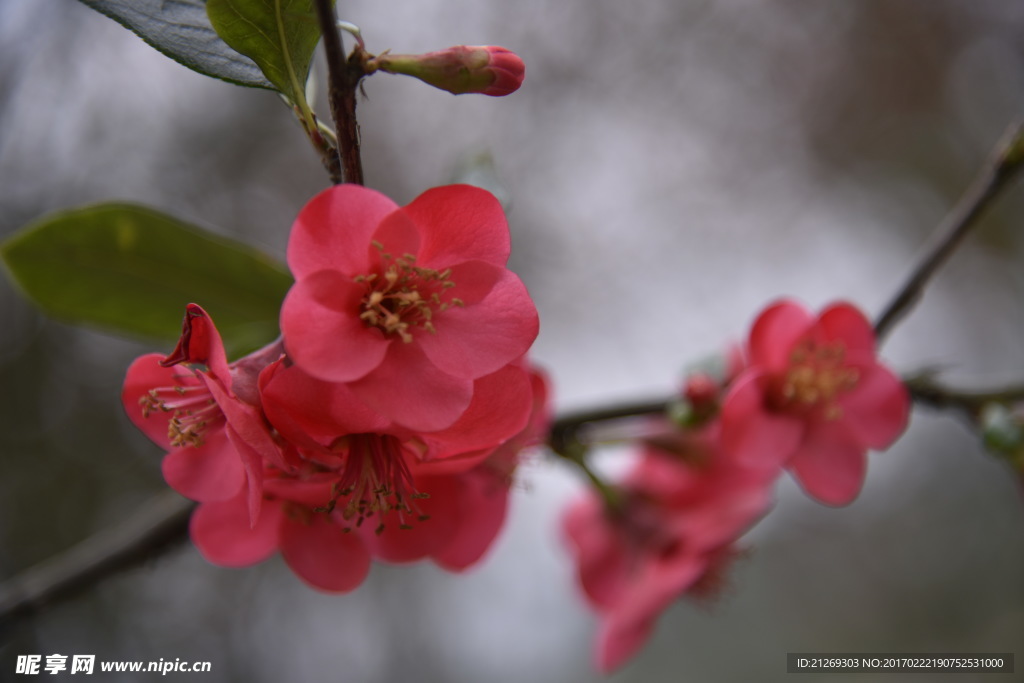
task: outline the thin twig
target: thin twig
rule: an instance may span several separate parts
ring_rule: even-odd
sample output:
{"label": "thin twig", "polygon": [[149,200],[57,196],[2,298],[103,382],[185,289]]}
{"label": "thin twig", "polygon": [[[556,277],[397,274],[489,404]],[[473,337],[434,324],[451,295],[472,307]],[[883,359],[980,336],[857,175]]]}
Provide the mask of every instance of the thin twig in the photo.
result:
{"label": "thin twig", "polygon": [[986,406],[992,404],[1010,405],[1024,402],[1024,385],[1013,385],[991,390],[965,391],[944,386],[934,381],[930,372],[905,379],[905,383],[915,402],[934,408],[960,412],[972,422],[976,422]]}
{"label": "thin twig", "polygon": [[903,318],[920,298],[927,283],[934,274],[948,259],[975,225],[981,213],[1024,165],[1024,122],[1018,122],[1011,126],[996,147],[994,153],[982,168],[973,182],[953,209],[939,225],[918,264],[890,303],[879,317],[875,325],[876,338],[881,342],[898,322]]}
{"label": "thin twig", "polygon": [[351,57],[346,59],[340,35],[338,31],[335,11],[331,0],[315,0],[315,6],[321,29],[328,70],[328,98],[338,140],[338,151],[342,173],[341,178],[332,177],[333,183],[344,182],[363,185],[363,175],[359,144],[359,132],[355,114],[359,81],[365,74],[364,61],[365,53],[359,44],[354,47]]}
{"label": "thin twig", "polygon": [[53,603],[81,592],[118,571],[127,569],[161,553],[187,537],[188,521],[195,504],[168,490],[152,499],[141,509],[117,526],[99,531],[65,552],[25,571],[0,585],[0,629]]}

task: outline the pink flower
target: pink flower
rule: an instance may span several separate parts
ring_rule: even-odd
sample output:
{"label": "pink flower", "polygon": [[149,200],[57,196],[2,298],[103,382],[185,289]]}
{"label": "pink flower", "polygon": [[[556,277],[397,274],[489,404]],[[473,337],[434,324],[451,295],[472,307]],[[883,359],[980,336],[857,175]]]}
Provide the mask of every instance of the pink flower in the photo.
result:
{"label": "pink flower", "polygon": [[786,466],[810,495],[833,506],[849,503],[858,495],[866,474],[866,450],[887,448],[905,429],[909,416],[910,398],[900,379],[877,361],[873,329],[862,313],[846,302],[827,307],[816,319],[797,303],[785,300],[768,307],[755,321],[748,344],[749,367],[734,381],[722,408],[723,444],[744,459]]}
{"label": "pink flower", "polygon": [[136,359],[128,369],[122,392],[122,402],[131,421],[152,440],[168,451],[162,463],[163,474],[169,485],[183,495],[197,501],[217,501],[232,498],[248,483],[246,497],[249,520],[255,524],[262,495],[263,460],[286,466],[283,452],[273,438],[259,408],[252,362],[243,361],[232,366],[228,365],[220,336],[208,314],[196,304],[188,304],[181,337],[172,355],[149,354]]}
{"label": "pink flower", "polygon": [[521,280],[505,267],[509,254],[509,231],[499,203],[489,192],[462,184],[431,189],[401,209],[383,195],[360,186],[339,185],[322,192],[307,204],[296,219],[288,246],[288,261],[296,280],[283,305],[281,323],[288,355],[302,371],[325,382],[342,383],[370,410],[399,425],[418,431],[435,431],[452,425],[470,404],[475,380],[500,370],[523,355],[537,336],[537,312]]}
{"label": "pink flower", "polygon": [[496,46],[456,46],[444,50],[414,55],[384,53],[370,60],[367,66],[368,70],[380,70],[388,73],[410,75],[438,88],[455,94],[478,93],[493,96],[505,96],[521,87],[525,74],[525,65],[522,59],[512,51]]}
{"label": "pink flower", "polygon": [[597,667],[603,672],[613,671],[636,653],[648,638],[661,612],[683,595],[700,595],[721,574],[724,562],[733,555],[732,543],[767,511],[771,501],[771,486],[775,477],[770,469],[748,466],[731,459],[717,446],[717,424],[691,435],[678,434],[672,453],[649,445],[626,480],[617,489],[620,498],[612,510],[593,493],[571,506],[564,520],[564,529],[578,565],[579,579],[588,600],[602,616],[597,645]]}
{"label": "pink flower", "polygon": [[453,425],[433,433],[418,433],[396,424],[369,410],[344,384],[324,382],[306,375],[300,368],[278,361],[261,374],[260,389],[269,420],[295,452],[300,465],[287,471],[269,465],[264,472],[264,513],[256,527],[245,526],[242,498],[205,504],[196,511],[192,524],[192,538],[208,561],[235,568],[254,564],[279,551],[291,569],[308,584],[321,590],[346,592],[357,587],[365,577],[372,559],[402,563],[431,558],[447,569],[461,570],[475,563],[489,547],[504,522],[509,481],[521,448],[534,441],[539,423],[534,416],[545,411],[543,388],[520,361],[475,381],[471,404]]}

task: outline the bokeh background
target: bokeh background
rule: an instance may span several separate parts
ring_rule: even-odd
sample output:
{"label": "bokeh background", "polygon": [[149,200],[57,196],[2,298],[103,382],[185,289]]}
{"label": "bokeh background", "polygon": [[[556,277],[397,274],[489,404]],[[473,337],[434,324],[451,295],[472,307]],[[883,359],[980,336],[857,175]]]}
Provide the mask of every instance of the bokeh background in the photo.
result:
{"label": "bokeh background", "polygon": [[[1024,113],[1024,4],[1016,0],[848,0],[732,2],[705,0],[522,0],[512,3],[459,0],[338,0],[341,16],[361,26],[371,51],[421,52],[461,43],[506,45],[524,57],[529,71],[523,90],[505,99],[454,97],[403,77],[371,77],[359,108],[367,182],[402,203],[490,158],[510,205],[515,268],[536,299],[543,325],[533,356],[551,372],[559,411],[664,395],[674,390],[684,365],[741,338],[757,311],[776,296],[793,295],[814,308],[842,296],[876,314],[900,284],[926,236],[952,204],[1009,122]],[[12,679],[16,654],[95,654],[101,659],[212,661],[213,673],[178,677],[204,681],[501,682],[600,680],[590,665],[595,621],[584,603],[559,533],[559,512],[582,484],[570,469],[542,455],[521,470],[508,526],[485,562],[465,575],[449,575],[431,566],[376,567],[366,585],[350,596],[324,596],[301,585],[278,558],[243,572],[210,567],[187,544],[5,631],[0,642],[0,680]],[[750,550],[720,602],[702,608],[683,602],[666,613],[649,646],[610,681],[773,681],[786,679],[785,652],[1016,652],[1018,675],[944,675],[943,681],[1024,680],[1024,506],[1020,483],[951,417],[919,410],[906,437],[885,454],[873,454],[864,494],[847,509],[829,509],[808,500],[788,478],[779,486],[777,507],[744,541]],[[163,57],[122,27],[71,0],[0,0],[0,238],[52,210],[115,198],[146,203],[251,242],[281,257],[294,213],[329,181],[298,127],[275,96],[204,78]],[[0,577],[8,577],[129,516],[162,487],[159,452],[120,414],[119,386],[129,360],[153,347],[63,325],[35,313],[6,277],[0,277]],[[901,372],[941,365],[949,381],[979,388],[1024,379],[1024,187],[1001,199],[886,345],[883,355]],[[609,469],[622,468],[623,452],[602,458]]]}

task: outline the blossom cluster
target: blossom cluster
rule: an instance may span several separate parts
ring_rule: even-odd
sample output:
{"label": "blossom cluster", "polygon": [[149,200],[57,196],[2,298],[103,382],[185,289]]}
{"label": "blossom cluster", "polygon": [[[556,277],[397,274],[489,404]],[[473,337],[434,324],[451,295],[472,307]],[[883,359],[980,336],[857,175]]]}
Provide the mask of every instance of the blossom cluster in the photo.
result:
{"label": "blossom cluster", "polygon": [[735,542],[771,508],[774,483],[785,468],[811,497],[829,505],[846,505],[859,494],[866,474],[866,451],[889,447],[905,429],[909,415],[910,398],[902,381],[876,359],[874,332],[865,317],[850,303],[836,303],[815,316],[794,301],[784,300],[769,306],[755,321],[744,351],[733,354],[720,377],[701,372],[688,377],[680,404],[686,407],[676,425],[663,418],[648,429],[636,464],[623,481],[601,495],[592,491],[569,507],[562,522],[586,598],[602,617],[596,651],[598,668],[607,672],[620,666],[644,644],[661,612],[680,597],[705,598],[723,583],[729,563],[740,554]]}
{"label": "blossom cluster", "polygon": [[521,280],[506,268],[510,245],[507,223],[498,201],[483,189],[462,185],[434,188],[402,208],[380,193],[355,185],[340,185],[320,193],[301,210],[289,236],[288,263],[296,280],[281,309],[281,340],[231,364],[212,318],[198,305],[188,306],[178,347],[167,358],[154,353],[138,358],[128,370],[121,398],[132,421],[167,452],[161,468],[170,487],[200,503],[191,520],[191,538],[208,561],[227,567],[249,566],[280,552],[289,567],[308,584],[326,591],[350,591],[364,580],[373,561],[408,562],[427,559],[456,572],[480,560],[503,524],[511,479],[522,450],[543,438],[548,418],[546,381],[524,356],[539,331],[537,312]]}

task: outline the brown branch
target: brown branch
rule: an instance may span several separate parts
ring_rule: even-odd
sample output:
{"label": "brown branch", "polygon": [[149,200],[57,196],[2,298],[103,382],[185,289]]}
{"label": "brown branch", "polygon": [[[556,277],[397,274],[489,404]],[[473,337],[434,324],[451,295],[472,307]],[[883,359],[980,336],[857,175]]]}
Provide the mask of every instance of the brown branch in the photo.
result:
{"label": "brown branch", "polygon": [[57,601],[79,593],[118,571],[125,570],[161,553],[187,537],[188,519],[196,504],[169,490],[152,499],[140,510],[117,526],[99,531],[65,552],[39,564],[0,584],[0,629]]}
{"label": "brown branch", "polygon": [[[158,495],[141,510],[116,527],[99,531],[64,553],[28,569],[0,585],[0,625],[5,625],[54,603],[82,592],[117,572],[128,569],[167,550],[187,536],[188,519],[196,504],[183,499],[171,490]],[[592,445],[582,434],[589,425],[627,418],[664,414],[671,403],[667,400],[620,405],[570,413],[555,419],[549,432],[548,445],[559,456],[578,465],[614,509],[617,492],[593,472],[585,462],[586,450]],[[958,391],[939,385],[926,373],[905,380],[914,400],[923,405],[959,412],[970,418],[976,418],[983,406],[989,403],[1009,403],[1024,401],[1024,386],[1014,386],[991,391]]]}
{"label": "brown branch", "polygon": [[350,57],[346,59],[337,26],[337,20],[332,0],[315,0],[315,7],[320,24],[328,71],[328,99],[335,126],[342,174],[340,178],[331,176],[334,183],[344,182],[364,185],[359,143],[359,131],[355,113],[358,87],[361,78],[366,75],[365,64],[366,54],[361,45],[356,45]]}
{"label": "brown branch", "polygon": [[906,385],[915,402],[932,408],[959,412],[972,422],[976,422],[986,406],[992,404],[1010,405],[1024,402],[1024,385],[1008,386],[992,390],[965,391],[944,386],[934,381],[931,373],[925,373],[904,379]]}
{"label": "brown branch", "polygon": [[949,258],[977,223],[977,219],[994,198],[1006,187],[1024,165],[1024,122],[1018,122],[1011,126],[997,145],[994,152],[954,208],[939,225],[919,262],[898,292],[875,323],[876,336],[880,342],[920,299],[928,282],[935,273]]}

